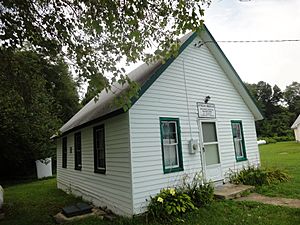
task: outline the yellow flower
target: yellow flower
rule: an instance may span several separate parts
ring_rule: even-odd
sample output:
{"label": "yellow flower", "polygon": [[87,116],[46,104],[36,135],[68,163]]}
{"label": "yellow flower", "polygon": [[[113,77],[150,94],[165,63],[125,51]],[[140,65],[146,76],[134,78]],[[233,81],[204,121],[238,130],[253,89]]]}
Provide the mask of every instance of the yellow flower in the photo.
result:
{"label": "yellow flower", "polygon": [[163,203],[163,198],[159,197],[158,196],[157,201]]}
{"label": "yellow flower", "polygon": [[174,196],[175,194],[175,189],[174,188],[170,188],[170,190],[169,190],[171,195]]}

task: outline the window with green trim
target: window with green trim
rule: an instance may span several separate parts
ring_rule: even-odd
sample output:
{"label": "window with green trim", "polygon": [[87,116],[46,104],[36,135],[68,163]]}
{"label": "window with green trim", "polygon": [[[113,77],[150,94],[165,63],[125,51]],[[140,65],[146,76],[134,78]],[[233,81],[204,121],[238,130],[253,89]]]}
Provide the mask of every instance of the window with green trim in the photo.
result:
{"label": "window with green trim", "polygon": [[172,172],[181,171],[183,170],[182,153],[181,141],[180,132],[179,119],[177,118],[160,118],[161,140],[162,149],[163,161],[164,172],[167,173]]}
{"label": "window with green trim", "polygon": [[232,130],[234,147],[235,151],[236,160],[239,161],[247,160],[245,144],[244,136],[243,131],[242,121],[238,120],[233,120],[235,121],[231,121]]}

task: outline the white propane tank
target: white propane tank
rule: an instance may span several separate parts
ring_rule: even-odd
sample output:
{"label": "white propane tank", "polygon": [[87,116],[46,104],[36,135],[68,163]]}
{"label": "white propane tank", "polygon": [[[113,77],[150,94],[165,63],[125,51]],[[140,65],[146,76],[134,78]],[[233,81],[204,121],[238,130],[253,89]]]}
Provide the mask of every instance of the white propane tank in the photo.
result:
{"label": "white propane tank", "polygon": [[258,140],[257,143],[259,145],[266,144],[266,141],[264,140]]}
{"label": "white propane tank", "polygon": [[37,175],[38,179],[40,179],[52,176],[52,162],[51,158],[48,158],[44,159],[36,160]]}

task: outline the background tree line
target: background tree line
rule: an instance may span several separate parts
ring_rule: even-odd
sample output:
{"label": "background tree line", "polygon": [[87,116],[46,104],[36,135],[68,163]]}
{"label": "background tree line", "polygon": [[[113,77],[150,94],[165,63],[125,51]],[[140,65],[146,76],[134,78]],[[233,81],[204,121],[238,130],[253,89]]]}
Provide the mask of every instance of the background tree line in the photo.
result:
{"label": "background tree line", "polygon": [[250,92],[256,100],[264,116],[264,120],[258,121],[257,120],[256,125],[257,133],[258,137],[270,137],[274,139],[279,141],[290,140],[294,140],[294,135],[291,129],[292,124],[300,113],[300,83],[296,82],[292,82],[292,84],[288,85],[283,92],[277,85],[272,86],[264,81],[261,81],[256,84],[245,83]]}

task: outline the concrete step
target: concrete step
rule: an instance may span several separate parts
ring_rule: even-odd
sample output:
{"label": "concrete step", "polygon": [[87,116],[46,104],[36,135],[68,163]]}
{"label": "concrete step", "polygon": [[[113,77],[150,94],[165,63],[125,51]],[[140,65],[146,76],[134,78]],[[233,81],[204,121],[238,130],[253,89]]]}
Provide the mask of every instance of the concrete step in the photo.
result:
{"label": "concrete step", "polygon": [[245,185],[239,184],[240,185],[232,184],[228,183],[220,186],[216,186],[214,194],[215,198],[220,199],[232,199],[241,197],[241,194],[246,191],[250,191],[250,190],[254,189],[254,186]]}

